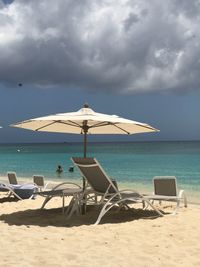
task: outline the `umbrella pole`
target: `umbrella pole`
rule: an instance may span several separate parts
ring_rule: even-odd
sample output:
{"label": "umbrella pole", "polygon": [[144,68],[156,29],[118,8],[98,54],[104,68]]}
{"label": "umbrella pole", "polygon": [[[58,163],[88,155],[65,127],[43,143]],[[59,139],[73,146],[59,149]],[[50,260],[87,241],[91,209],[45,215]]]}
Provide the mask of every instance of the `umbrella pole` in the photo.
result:
{"label": "umbrella pole", "polygon": [[84,158],[88,157],[86,156],[87,154],[87,132],[84,131]]}
{"label": "umbrella pole", "polygon": [[[84,131],[84,158],[88,157],[86,156],[87,154],[87,133],[88,132]],[[85,190],[86,182],[84,177],[83,180],[83,190]]]}
{"label": "umbrella pole", "polygon": [[[88,157],[87,156],[87,132],[88,130],[87,125],[87,121],[84,126],[86,127],[83,128],[84,132],[84,158]],[[82,212],[83,216],[86,212],[86,206],[85,199],[86,199],[84,195],[83,198]],[[83,191],[85,190],[86,186],[86,181],[84,177],[83,179]]]}

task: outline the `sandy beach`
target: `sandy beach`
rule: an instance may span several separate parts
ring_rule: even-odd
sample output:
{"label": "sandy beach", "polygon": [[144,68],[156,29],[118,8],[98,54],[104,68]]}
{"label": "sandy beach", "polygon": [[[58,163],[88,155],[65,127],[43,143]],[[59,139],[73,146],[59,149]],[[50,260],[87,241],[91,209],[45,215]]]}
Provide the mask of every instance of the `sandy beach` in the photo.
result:
{"label": "sandy beach", "polygon": [[[1,192],[0,197],[0,224],[1,234],[0,243],[1,247],[0,251],[1,267],[20,266],[131,266],[144,266],[148,267],[153,266],[200,266],[200,256],[199,258],[200,244],[199,240],[200,232],[199,224],[200,218],[200,206],[196,205],[191,205],[187,208],[181,208],[178,214],[174,216],[157,217],[153,211],[143,211],[140,209],[133,212],[123,210],[117,213],[114,211],[109,212],[98,226],[93,225],[98,213],[97,209],[89,208],[86,215],[74,216],[67,221],[66,216],[61,213],[61,198],[55,198],[49,202],[45,210],[39,210],[44,198],[38,196],[36,200],[8,201]],[[168,203],[163,209],[167,211],[170,207]]]}
{"label": "sandy beach", "polygon": [[[149,1],[129,0],[107,1],[0,0],[0,267],[200,267],[200,94],[200,0],[162,1],[155,0]],[[54,189],[53,193],[45,192],[49,201],[43,210],[44,197],[39,192]],[[180,200],[184,200],[176,215],[172,215]],[[159,198],[165,199],[160,207],[158,202]],[[84,211],[86,205],[86,212],[83,216],[80,211]]]}

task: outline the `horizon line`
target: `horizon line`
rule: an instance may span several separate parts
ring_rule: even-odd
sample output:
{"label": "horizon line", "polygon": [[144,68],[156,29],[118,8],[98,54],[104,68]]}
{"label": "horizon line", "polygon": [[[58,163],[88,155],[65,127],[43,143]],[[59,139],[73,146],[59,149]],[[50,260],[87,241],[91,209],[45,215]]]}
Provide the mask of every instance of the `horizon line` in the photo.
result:
{"label": "horizon line", "polygon": [[[88,144],[97,143],[145,143],[152,142],[150,143],[167,142],[200,142],[200,140],[154,140],[134,141],[119,141],[115,140],[117,141],[88,141]],[[67,145],[74,144],[81,144],[84,142],[80,141],[61,141],[57,142],[9,142],[1,143],[0,141],[0,145],[23,144],[69,144]]]}

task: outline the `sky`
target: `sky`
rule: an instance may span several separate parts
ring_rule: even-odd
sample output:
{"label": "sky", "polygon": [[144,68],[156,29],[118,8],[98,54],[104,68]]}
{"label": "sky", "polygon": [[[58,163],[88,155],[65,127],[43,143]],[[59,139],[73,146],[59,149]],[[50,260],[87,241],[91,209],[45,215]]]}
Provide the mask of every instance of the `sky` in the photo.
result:
{"label": "sky", "polygon": [[79,109],[87,102],[95,111],[104,113],[113,114],[149,124],[161,130],[160,132],[127,136],[91,136],[90,141],[110,141],[114,140],[125,141],[200,140],[200,124],[199,120],[200,108],[200,16],[200,0],[153,0],[149,1],[145,0],[76,0],[0,0],[0,127],[0,143],[21,142],[59,142],[82,141],[81,136],[62,134],[33,132],[9,127],[10,124],[23,120],[56,113],[75,111]]}

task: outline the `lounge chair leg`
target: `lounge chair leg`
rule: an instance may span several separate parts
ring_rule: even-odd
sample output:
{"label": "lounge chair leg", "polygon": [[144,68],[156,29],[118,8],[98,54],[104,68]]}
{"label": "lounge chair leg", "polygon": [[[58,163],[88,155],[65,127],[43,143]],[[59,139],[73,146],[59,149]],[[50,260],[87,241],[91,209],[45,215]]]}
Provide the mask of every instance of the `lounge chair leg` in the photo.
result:
{"label": "lounge chair leg", "polygon": [[68,215],[67,216],[67,220],[71,218],[71,217],[76,211],[76,214],[80,214],[79,203],[79,196],[77,196],[75,195],[72,199],[70,203],[67,211]]}
{"label": "lounge chair leg", "polygon": [[125,204],[125,205],[121,203],[120,203],[118,207],[117,212],[118,212],[123,208],[121,207],[126,207],[127,210],[129,208],[128,205]]}
{"label": "lounge chair leg", "polygon": [[146,199],[145,201],[147,202],[148,206],[149,206],[158,213],[158,215],[162,216],[163,218],[164,214],[163,213],[159,211],[156,207],[151,204],[151,202]]}
{"label": "lounge chair leg", "polygon": [[47,196],[44,201],[41,207],[42,210],[47,203],[49,201],[53,198],[48,196]]}
{"label": "lounge chair leg", "polygon": [[184,202],[184,207],[187,207],[187,198],[185,192],[182,193]]}
{"label": "lounge chair leg", "polygon": [[23,199],[19,196],[13,191],[12,193],[14,196],[15,197],[20,200],[21,200]]}
{"label": "lounge chair leg", "polygon": [[176,215],[177,211],[178,212],[180,205],[180,198],[177,202],[177,204],[174,210],[171,214],[172,215]]}
{"label": "lounge chair leg", "polygon": [[95,193],[95,204],[97,204],[97,195]]}
{"label": "lounge chair leg", "polygon": [[62,212],[64,215],[65,203],[65,197],[63,193],[62,200]]}
{"label": "lounge chair leg", "polygon": [[94,225],[98,225],[102,218],[105,214],[107,211],[106,211],[103,209],[102,209],[95,223],[94,224]]}
{"label": "lounge chair leg", "polygon": [[70,213],[72,208],[74,204],[74,198],[73,196],[69,204],[65,213],[68,214]]}
{"label": "lounge chair leg", "polygon": [[106,202],[102,209],[95,223],[94,224],[94,225],[98,225],[102,218],[111,208],[117,204],[119,203],[115,203],[109,206],[110,202],[109,200],[107,203]]}

